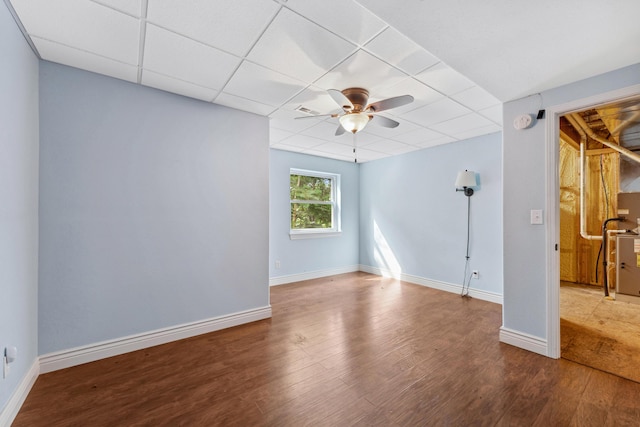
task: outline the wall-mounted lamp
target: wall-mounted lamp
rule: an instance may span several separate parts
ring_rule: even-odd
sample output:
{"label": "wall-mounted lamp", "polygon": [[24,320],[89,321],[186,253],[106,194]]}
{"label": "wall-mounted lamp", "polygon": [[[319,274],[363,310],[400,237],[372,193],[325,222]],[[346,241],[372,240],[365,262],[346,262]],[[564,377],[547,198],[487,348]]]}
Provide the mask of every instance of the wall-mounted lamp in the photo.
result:
{"label": "wall-mounted lamp", "polygon": [[476,172],[466,170],[458,172],[458,174],[455,183],[456,191],[463,191],[466,196],[472,196],[474,193],[473,187],[477,186]]}

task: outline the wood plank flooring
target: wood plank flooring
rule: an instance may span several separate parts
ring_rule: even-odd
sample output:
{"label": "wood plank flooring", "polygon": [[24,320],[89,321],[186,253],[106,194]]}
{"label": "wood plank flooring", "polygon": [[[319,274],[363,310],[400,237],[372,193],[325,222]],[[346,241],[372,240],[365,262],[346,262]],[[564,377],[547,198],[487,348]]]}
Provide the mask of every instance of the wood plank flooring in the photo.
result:
{"label": "wood plank flooring", "polygon": [[483,426],[530,425],[541,426],[640,425],[640,384],[565,360],[554,360],[498,342],[498,333],[501,322],[501,306],[365,273],[353,273],[276,287],[270,291],[274,318],[42,375],[38,379],[16,419],[13,426],[367,426]]}

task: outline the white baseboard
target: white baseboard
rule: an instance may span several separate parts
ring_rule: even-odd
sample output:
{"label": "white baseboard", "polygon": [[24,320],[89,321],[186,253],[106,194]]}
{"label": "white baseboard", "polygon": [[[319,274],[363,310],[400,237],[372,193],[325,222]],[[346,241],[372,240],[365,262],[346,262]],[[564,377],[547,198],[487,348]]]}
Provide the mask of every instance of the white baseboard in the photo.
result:
{"label": "white baseboard", "polygon": [[544,356],[548,356],[548,345],[547,340],[521,332],[503,327],[500,328],[499,339],[501,342],[515,346]]}
{"label": "white baseboard", "polygon": [[27,397],[39,374],[39,361],[36,359],[29,370],[20,383],[17,389],[16,389],[7,403],[0,413],[0,426],[10,426],[17,415],[22,405]]}
{"label": "white baseboard", "polygon": [[359,265],[353,265],[335,269],[321,270],[296,274],[271,278],[269,280],[269,285],[274,286],[307,280],[315,279],[335,275],[360,271]]}
{"label": "white baseboard", "polygon": [[46,373],[130,352],[227,328],[272,317],[271,306],[254,309],[196,322],[189,323],[130,336],[43,355],[39,359],[41,373]]}
{"label": "white baseboard", "polygon": [[[445,282],[433,280],[403,273],[397,273],[375,267],[363,265],[360,265],[360,271],[385,277],[392,277],[403,281],[428,287],[448,292],[459,294],[462,292],[462,286]],[[471,288],[469,288],[469,295],[474,298],[502,305],[503,303],[503,295],[487,291]]]}

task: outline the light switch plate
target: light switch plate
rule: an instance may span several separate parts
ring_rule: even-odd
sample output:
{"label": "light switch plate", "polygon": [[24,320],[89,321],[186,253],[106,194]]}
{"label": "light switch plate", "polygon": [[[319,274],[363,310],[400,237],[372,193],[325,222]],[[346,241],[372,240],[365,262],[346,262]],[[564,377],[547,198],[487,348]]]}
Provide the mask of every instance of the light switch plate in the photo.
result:
{"label": "light switch plate", "polygon": [[538,225],[543,224],[543,211],[541,210],[531,210],[530,213],[530,223],[534,225]]}

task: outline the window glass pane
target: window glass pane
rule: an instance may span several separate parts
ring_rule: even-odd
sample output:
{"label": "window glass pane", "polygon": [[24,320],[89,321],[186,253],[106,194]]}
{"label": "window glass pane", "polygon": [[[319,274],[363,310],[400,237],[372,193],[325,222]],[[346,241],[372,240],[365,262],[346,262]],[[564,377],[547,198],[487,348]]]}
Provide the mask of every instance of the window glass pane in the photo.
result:
{"label": "window glass pane", "polygon": [[300,175],[290,174],[290,199],[293,200],[320,201],[331,201],[331,190],[332,180],[328,178]]}
{"label": "window glass pane", "polygon": [[332,228],[332,205],[328,204],[300,203],[291,203],[291,229],[331,228]]}

